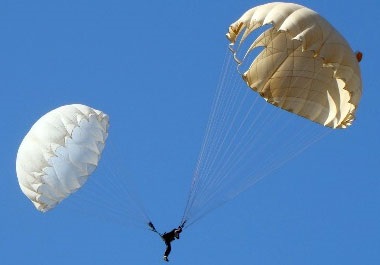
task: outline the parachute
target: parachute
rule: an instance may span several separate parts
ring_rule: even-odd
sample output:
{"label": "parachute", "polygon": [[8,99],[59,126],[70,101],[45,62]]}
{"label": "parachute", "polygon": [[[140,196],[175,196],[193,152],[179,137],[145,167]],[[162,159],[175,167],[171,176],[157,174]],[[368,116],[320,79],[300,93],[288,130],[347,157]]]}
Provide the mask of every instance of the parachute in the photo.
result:
{"label": "parachute", "polygon": [[84,105],[76,104],[62,106],[51,111],[40,118],[32,127],[23,140],[18,150],[16,161],[16,171],[20,187],[22,191],[32,202],[39,211],[45,212],[53,208],[63,200],[83,186],[89,177],[97,167],[108,135],[109,119],[107,115],[100,111]]}
{"label": "parachute", "polygon": [[359,64],[362,54],[355,54],[343,36],[316,12],[298,4],[275,2],[254,7],[246,12],[235,22],[231,24],[226,35],[229,41],[229,45],[214,99],[199,156],[195,167],[188,197],[182,220],[188,227],[207,214],[245,191],[301,153],[335,129],[349,127],[354,120],[362,92],[362,85]]}
{"label": "parachute", "polygon": [[[240,18],[230,26],[227,35],[231,49],[234,53],[236,61],[240,65],[254,49],[260,47],[265,47],[242,75],[248,86],[259,94],[268,102],[283,109],[328,127],[337,128],[345,128],[352,124],[362,92],[361,74],[356,56],[343,36],[329,23],[316,12],[298,4],[275,2],[258,6],[249,10]],[[265,31],[250,45],[242,59],[236,57],[241,45],[254,31],[265,25],[273,25]]]}

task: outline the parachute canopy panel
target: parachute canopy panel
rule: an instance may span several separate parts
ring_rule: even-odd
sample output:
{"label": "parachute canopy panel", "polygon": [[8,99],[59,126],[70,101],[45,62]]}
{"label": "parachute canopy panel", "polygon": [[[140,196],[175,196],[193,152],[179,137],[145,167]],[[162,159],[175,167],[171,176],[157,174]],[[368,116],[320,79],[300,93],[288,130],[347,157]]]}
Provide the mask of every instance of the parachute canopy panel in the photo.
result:
{"label": "parachute canopy panel", "polygon": [[76,104],[62,106],[49,112],[40,118],[32,127],[23,140],[18,150],[16,161],[16,171],[20,187],[23,192],[33,203],[39,211],[45,212],[53,208],[60,202],[81,187],[86,181],[89,175],[94,171],[97,166],[108,135],[109,120],[107,115],[102,112],[84,105]]}
{"label": "parachute canopy panel", "polygon": [[[248,86],[259,94],[268,102],[283,109],[328,127],[335,128],[345,128],[353,123],[362,92],[362,83],[359,65],[355,54],[343,36],[328,22],[316,12],[301,5],[290,3],[275,2],[258,6],[249,10],[240,18],[230,26],[227,35],[236,60],[240,66],[254,49],[260,47],[264,48],[255,58],[252,62],[248,62],[249,67],[242,75]],[[266,25],[272,26],[257,37],[243,52],[244,56],[238,56],[239,51],[249,36],[259,28]]]}

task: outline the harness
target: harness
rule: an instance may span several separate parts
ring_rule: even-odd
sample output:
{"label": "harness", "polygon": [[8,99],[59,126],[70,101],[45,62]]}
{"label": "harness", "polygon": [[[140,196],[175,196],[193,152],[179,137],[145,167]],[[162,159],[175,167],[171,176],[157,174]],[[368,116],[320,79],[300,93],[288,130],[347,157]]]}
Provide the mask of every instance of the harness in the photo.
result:
{"label": "harness", "polygon": [[[157,230],[151,221],[149,221],[148,225],[151,231],[157,234],[162,238],[163,238],[163,237],[166,233],[166,232],[162,234],[163,233],[158,232]],[[180,224],[179,228],[183,229],[186,222],[186,221],[187,220],[183,221],[181,225]]]}

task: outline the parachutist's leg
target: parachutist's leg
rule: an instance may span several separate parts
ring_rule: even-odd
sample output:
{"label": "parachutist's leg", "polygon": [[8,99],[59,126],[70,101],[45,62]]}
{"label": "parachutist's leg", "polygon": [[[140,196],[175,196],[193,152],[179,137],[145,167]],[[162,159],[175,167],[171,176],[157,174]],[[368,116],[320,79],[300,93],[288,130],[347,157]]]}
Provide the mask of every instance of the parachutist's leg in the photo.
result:
{"label": "parachutist's leg", "polygon": [[171,243],[169,242],[165,242],[166,246],[166,250],[165,251],[164,256],[168,257],[171,251]]}

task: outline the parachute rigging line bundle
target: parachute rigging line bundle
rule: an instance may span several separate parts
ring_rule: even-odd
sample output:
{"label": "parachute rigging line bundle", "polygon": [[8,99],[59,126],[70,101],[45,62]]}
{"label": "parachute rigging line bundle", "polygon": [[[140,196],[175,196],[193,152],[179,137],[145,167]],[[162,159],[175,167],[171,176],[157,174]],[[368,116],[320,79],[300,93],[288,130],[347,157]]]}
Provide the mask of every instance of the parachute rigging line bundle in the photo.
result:
{"label": "parachute rigging line bundle", "polygon": [[[227,37],[230,43],[229,48],[237,65],[237,69],[230,64],[231,56],[227,56],[218,85],[206,130],[205,136],[194,172],[189,194],[182,221],[186,221],[189,226],[217,207],[230,200],[268,175],[302,152],[334,129],[349,127],[355,119],[355,115],[362,93],[362,81],[357,57],[347,42],[338,31],[316,12],[301,5],[290,3],[275,2],[254,7],[246,12],[229,27]],[[240,85],[237,78],[240,74],[246,85]]]}

